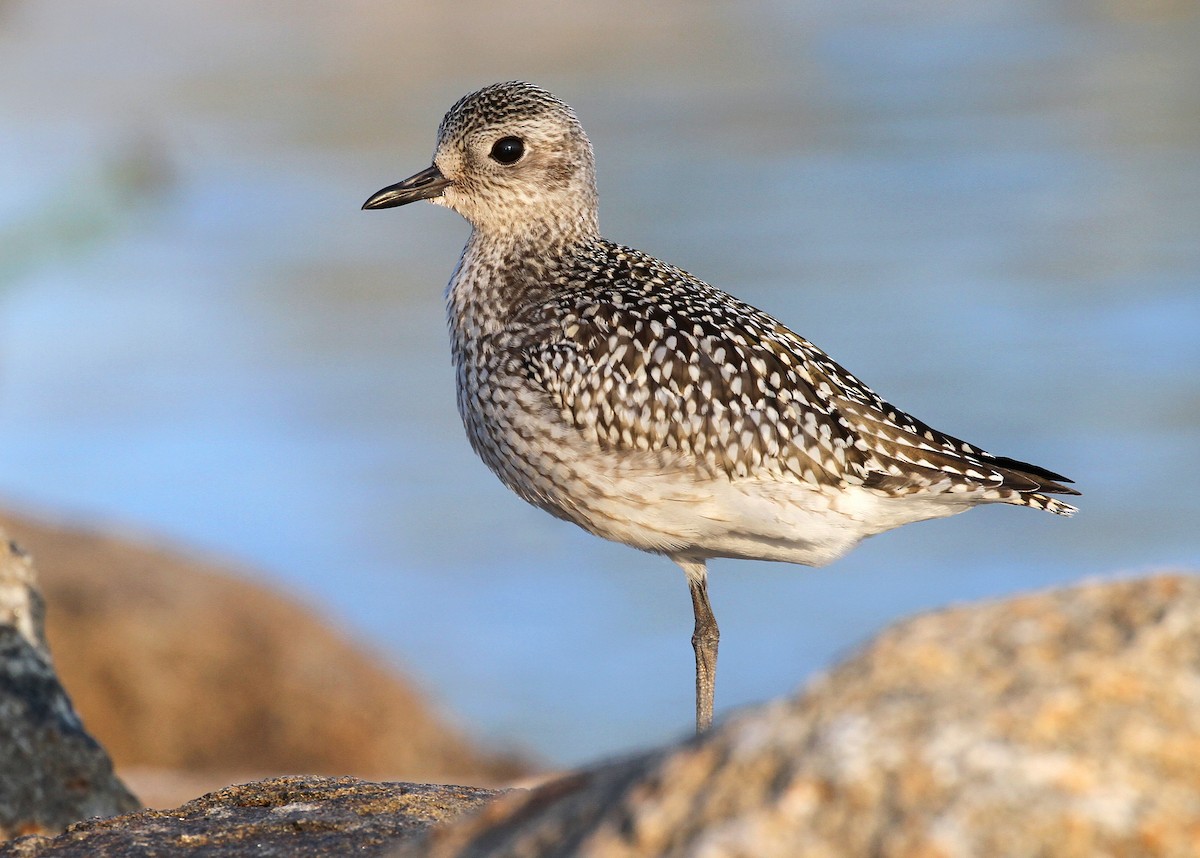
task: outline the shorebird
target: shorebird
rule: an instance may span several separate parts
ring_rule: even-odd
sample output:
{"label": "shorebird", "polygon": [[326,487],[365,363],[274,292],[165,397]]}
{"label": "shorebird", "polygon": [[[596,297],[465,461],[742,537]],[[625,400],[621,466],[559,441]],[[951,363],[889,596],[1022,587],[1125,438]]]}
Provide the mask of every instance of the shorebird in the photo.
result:
{"label": "shorebird", "polygon": [[457,382],[457,404],[471,446],[503,483],[526,501],[599,536],[672,559],[684,571],[693,603],[697,732],[711,726],[719,633],[706,591],[709,558],[764,559],[819,567],[841,557],[864,538],[919,520],[948,516],[982,503],[1010,503],[1070,516],[1076,508],[1050,495],[1078,495],[1065,477],[1040,467],[994,454],[934,429],[885,401],[815,346],[769,315],[667,263],[604,239],[599,232],[593,149],[572,109],[542,88],[516,81],[487,86],[458,100],[440,123],[432,166],[369,197],[363,209],[382,209],[424,200],[453,209],[471,224],[471,233],[447,288],[448,322]]}

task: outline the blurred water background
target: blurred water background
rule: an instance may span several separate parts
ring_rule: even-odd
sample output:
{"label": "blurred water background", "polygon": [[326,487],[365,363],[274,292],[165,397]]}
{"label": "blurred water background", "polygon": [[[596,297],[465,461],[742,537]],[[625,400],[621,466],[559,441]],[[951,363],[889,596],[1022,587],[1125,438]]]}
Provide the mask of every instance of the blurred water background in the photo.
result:
{"label": "blurred water background", "polygon": [[692,715],[691,611],[682,575],[668,561],[597,540],[518,502],[472,457],[455,413],[441,296],[468,229],[454,214],[428,206],[360,213],[368,194],[428,165],[439,118],[460,95],[490,81],[523,78],[543,84],[575,106],[597,149],[605,234],[676,263],[779,316],[896,403],[951,434],[1073,476],[1085,493],[1075,520],[995,507],[877,537],[830,569],[714,561],[711,591],[723,632],[718,709],[783,695],[890,620],[917,610],[1102,575],[1200,564],[1200,17],[1190,2],[868,2],[636,3],[195,2],[8,0],[0,5],[0,499],[17,508],[134,528],[253,564],[414,675],[458,720],[485,736],[566,764],[688,733]]}

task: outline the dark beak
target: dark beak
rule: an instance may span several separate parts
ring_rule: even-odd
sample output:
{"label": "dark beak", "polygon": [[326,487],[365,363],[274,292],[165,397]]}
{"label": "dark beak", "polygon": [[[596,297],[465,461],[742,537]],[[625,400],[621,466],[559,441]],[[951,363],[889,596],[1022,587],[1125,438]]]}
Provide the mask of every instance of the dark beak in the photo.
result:
{"label": "dark beak", "polygon": [[398,183],[385,188],[375,193],[363,204],[362,209],[381,209],[405,205],[409,203],[441,196],[445,188],[452,182],[445,178],[436,166],[430,167]]}

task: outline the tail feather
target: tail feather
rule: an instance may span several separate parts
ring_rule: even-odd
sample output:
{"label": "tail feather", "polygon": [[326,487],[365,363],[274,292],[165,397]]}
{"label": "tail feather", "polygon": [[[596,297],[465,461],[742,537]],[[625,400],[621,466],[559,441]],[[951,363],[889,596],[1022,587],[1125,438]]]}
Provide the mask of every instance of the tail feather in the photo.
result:
{"label": "tail feather", "polygon": [[1075,507],[1048,495],[1081,495],[1079,491],[1069,486],[1070,478],[1034,464],[994,454],[939,431],[879,400],[860,401],[841,397],[835,403],[865,451],[874,458],[867,461],[863,486],[896,495],[924,493],[947,494],[978,502],[1002,502],[1030,507],[1068,516],[1076,511]]}
{"label": "tail feather", "polygon": [[989,460],[1005,478],[1003,484],[1012,488],[1013,492],[1008,502],[1046,511],[1069,517],[1079,508],[1049,495],[1079,496],[1082,492],[1063,484],[1072,482],[1069,478],[1039,466],[1006,457],[992,455]]}
{"label": "tail feather", "polygon": [[[1019,494],[1020,500],[1016,502],[1033,508],[1045,510],[1052,513],[1068,517],[1072,516],[1079,508],[1042,493]],[[1073,491],[1072,494],[1080,494]]]}
{"label": "tail feather", "polygon": [[1051,494],[1080,495],[1080,492],[1061,484],[1074,482],[1071,479],[1036,465],[1007,457],[991,455],[990,460],[995,464],[1003,469],[1036,478],[1043,490]]}

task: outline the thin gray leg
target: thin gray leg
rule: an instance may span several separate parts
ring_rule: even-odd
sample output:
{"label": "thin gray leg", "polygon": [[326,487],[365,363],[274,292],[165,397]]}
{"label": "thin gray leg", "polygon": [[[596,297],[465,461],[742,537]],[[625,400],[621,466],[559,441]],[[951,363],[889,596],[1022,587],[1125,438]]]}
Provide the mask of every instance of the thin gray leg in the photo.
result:
{"label": "thin gray leg", "polygon": [[704,562],[676,560],[684,571],[688,580],[694,610],[695,624],[692,640],[696,663],[696,733],[701,733],[710,728],[712,723],[719,636],[719,630],[708,598],[706,566]]}

